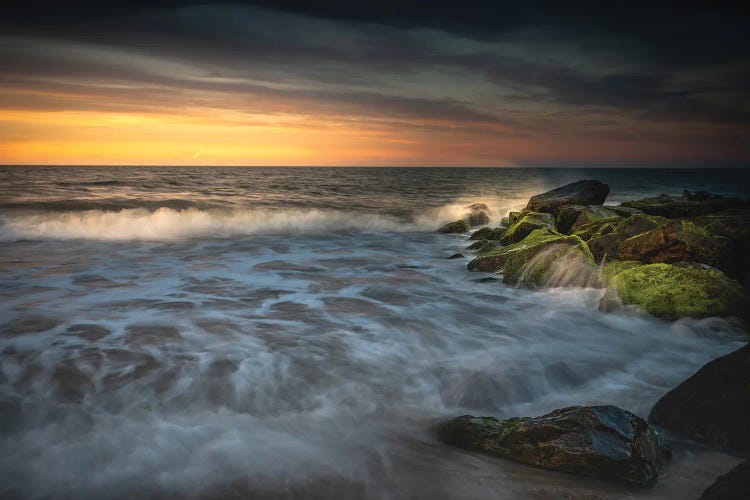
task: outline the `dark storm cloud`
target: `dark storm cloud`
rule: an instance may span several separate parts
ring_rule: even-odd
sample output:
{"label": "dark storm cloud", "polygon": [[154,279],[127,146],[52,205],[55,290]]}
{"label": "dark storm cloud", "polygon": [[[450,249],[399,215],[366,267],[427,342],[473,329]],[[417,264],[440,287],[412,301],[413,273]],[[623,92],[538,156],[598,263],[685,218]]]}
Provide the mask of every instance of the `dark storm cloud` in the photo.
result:
{"label": "dark storm cloud", "polygon": [[[295,105],[313,113],[355,113],[376,118],[450,120],[470,131],[478,124],[515,127],[517,133],[565,133],[571,128],[584,135],[615,134],[619,131],[601,130],[608,118],[613,124],[626,121],[631,130],[641,122],[688,122],[707,127],[748,123],[750,76],[747,29],[737,12],[695,4],[603,3],[577,7],[556,2],[519,2],[509,6],[491,2],[341,2],[331,1],[181,2],[164,0],[153,2],[31,2],[0,7],[0,89],[35,88],[46,92],[21,102],[16,94],[0,96],[0,105],[64,109],[101,106],[148,110],[193,103],[198,105],[241,106],[243,110],[278,108]],[[72,91],[82,96],[76,100],[54,97]]]}

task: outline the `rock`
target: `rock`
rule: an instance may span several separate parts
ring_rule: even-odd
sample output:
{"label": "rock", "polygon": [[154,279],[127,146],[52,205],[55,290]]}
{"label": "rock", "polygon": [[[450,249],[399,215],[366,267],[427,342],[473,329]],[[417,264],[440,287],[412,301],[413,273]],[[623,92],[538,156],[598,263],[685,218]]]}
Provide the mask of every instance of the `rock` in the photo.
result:
{"label": "rock", "polygon": [[[629,238],[650,230],[669,221],[665,217],[653,216],[642,214],[636,214],[625,219],[617,223],[611,232],[599,233],[594,232],[586,239],[584,232],[587,228],[583,227],[579,229],[579,236],[586,240],[593,255],[598,263],[608,256],[616,256],[622,242]],[[602,225],[607,224],[609,220],[604,220]]]}
{"label": "rock", "polygon": [[468,264],[469,271],[497,272],[502,270],[504,283],[524,285],[532,287],[551,286],[584,286],[592,283],[596,276],[596,267],[586,244],[579,237],[562,235],[546,228],[534,230],[523,241],[480,254]]}
{"label": "rock", "polygon": [[621,220],[622,217],[605,207],[600,205],[587,206],[581,205],[567,205],[569,206],[560,207],[557,212],[556,221],[558,231],[564,234],[569,234],[584,226],[603,219]]}
{"label": "rock", "polygon": [[636,260],[648,263],[656,263],[693,262],[706,264],[724,270],[731,265],[731,250],[728,239],[720,236],[713,235],[704,229],[687,220],[674,220],[638,235],[629,238],[622,242],[618,251],[617,258],[621,260]]}
{"label": "rock", "polygon": [[533,231],[537,229],[546,228],[555,231],[556,227],[554,217],[548,213],[529,212],[525,214],[507,229],[500,238],[500,244],[507,245],[521,241]]}
{"label": "rock", "polygon": [[703,443],[744,453],[750,452],[750,375],[750,343],[738,350],[710,362],[661,398],[652,409],[649,416],[650,422]]}
{"label": "rock", "polygon": [[699,500],[747,500],[750,496],[750,461],[745,461],[736,466],[727,473],[718,477],[715,482],[705,490]]}
{"label": "rock", "polygon": [[489,215],[483,211],[473,211],[468,215],[466,220],[471,227],[489,224],[490,220]]}
{"label": "rock", "polygon": [[465,248],[468,250],[478,250],[487,243],[488,243],[489,240],[484,239],[480,240],[477,240]]}
{"label": "rock", "polygon": [[635,215],[643,214],[642,211],[635,208],[627,207],[621,205],[617,206],[609,206],[608,204],[607,208],[616,214],[626,218]]}
{"label": "rock", "polygon": [[589,240],[595,237],[599,237],[614,232],[617,226],[623,219],[621,216],[613,216],[594,220],[585,224],[576,227],[573,233],[574,234],[580,237],[585,241]]}
{"label": "rock", "polygon": [[466,207],[468,209],[472,211],[482,211],[487,213],[491,213],[491,211],[488,206],[484,203],[474,203]]}
{"label": "rock", "polygon": [[713,214],[697,217],[690,220],[698,226],[704,228],[710,233],[722,237],[728,238],[731,248],[731,253],[733,257],[732,268],[727,270],[728,274],[738,279],[746,288],[750,288],[750,207],[745,206],[726,210]]}
{"label": "rock", "polygon": [[532,197],[525,208],[530,211],[551,213],[556,215],[558,208],[568,205],[601,205],[605,200],[609,192],[609,186],[596,180],[584,180],[575,182]]}
{"label": "rock", "polygon": [[478,249],[478,254],[482,254],[495,250],[500,246],[499,242],[495,241],[488,241]]}
{"label": "rock", "polygon": [[464,255],[463,255],[459,253],[456,253],[447,258],[450,260],[453,259],[464,258]]}
{"label": "rock", "polygon": [[469,239],[472,240],[499,240],[502,235],[506,230],[506,228],[496,228],[484,227],[472,233]]}
{"label": "rock", "polygon": [[458,220],[447,224],[441,227],[437,232],[444,233],[455,233],[453,234],[463,233],[469,230],[469,225],[466,221],[462,220]]}
{"label": "rock", "polygon": [[704,215],[720,211],[731,207],[741,206],[743,203],[742,199],[716,196],[694,201],[679,197],[670,196],[663,194],[657,197],[645,198],[638,200],[623,202],[622,206],[639,209],[647,214],[663,216],[670,218],[689,217]]}
{"label": "rock", "polygon": [[616,273],[608,273],[607,291],[600,302],[600,310],[611,311],[619,303],[637,306],[654,316],[669,320],[675,320],[682,317],[741,316],[747,304],[740,285],[719,270],[706,266],[688,263],[668,264],[662,263],[641,265],[630,262],[629,267]]}
{"label": "rock", "polygon": [[607,479],[650,488],[656,483],[663,464],[671,458],[671,451],[668,444],[657,431],[638,416],[615,406],[600,406],[584,407],[579,406],[559,409],[537,418],[514,418],[502,420],[491,417],[475,417],[467,415],[453,419],[438,427],[438,436],[442,441],[471,450],[483,452],[543,468],[562,471],[586,476]]}
{"label": "rock", "polygon": [[508,226],[510,226],[514,224],[530,211],[526,210],[522,210],[520,211],[513,211],[509,212],[508,219]]}
{"label": "rock", "polygon": [[556,215],[556,224],[559,231],[564,234],[570,234],[572,226],[576,221],[581,213],[587,206],[581,205],[567,205],[559,208]]}

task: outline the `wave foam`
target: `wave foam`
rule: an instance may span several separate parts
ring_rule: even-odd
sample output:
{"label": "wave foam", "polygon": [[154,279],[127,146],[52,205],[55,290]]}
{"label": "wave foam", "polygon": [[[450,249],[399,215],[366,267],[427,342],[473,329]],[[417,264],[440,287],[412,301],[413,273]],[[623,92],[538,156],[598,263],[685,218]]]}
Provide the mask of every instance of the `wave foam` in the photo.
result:
{"label": "wave foam", "polygon": [[380,232],[400,232],[431,231],[437,228],[436,220],[421,219],[416,222],[404,222],[392,217],[326,210],[251,210],[247,209],[227,210],[172,209],[163,207],[153,211],[145,209],[125,209],[117,211],[89,210],[88,211],[0,216],[0,241],[52,239],[131,240],[165,240],[198,237],[225,237],[256,234],[294,234],[345,231]]}

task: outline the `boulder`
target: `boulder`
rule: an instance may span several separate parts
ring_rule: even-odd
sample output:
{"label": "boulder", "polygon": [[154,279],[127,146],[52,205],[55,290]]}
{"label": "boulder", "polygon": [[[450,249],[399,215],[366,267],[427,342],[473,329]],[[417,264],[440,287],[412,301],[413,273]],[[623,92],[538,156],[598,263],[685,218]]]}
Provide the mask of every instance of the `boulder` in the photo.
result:
{"label": "boulder", "polygon": [[600,310],[609,311],[616,309],[620,304],[637,306],[654,316],[669,320],[675,320],[682,317],[741,316],[747,304],[740,285],[719,270],[703,265],[688,263],[667,264],[663,263],[649,264],[628,263],[627,268],[615,269],[620,272],[605,272],[607,291],[599,303]]}
{"label": "boulder", "polygon": [[621,260],[636,260],[648,263],[656,263],[693,262],[706,264],[724,270],[732,264],[731,251],[728,239],[721,236],[717,236],[687,220],[674,220],[643,233],[629,238],[622,242],[619,247],[617,258]]}
{"label": "boulder", "polygon": [[502,270],[504,283],[534,287],[551,286],[585,286],[591,284],[596,279],[596,267],[586,244],[579,237],[562,235],[546,228],[534,231],[520,242],[482,253],[468,264],[469,271],[497,272]]}
{"label": "boulder", "polygon": [[438,232],[443,233],[455,233],[453,234],[463,233],[469,230],[469,225],[466,221],[462,220],[458,220],[453,222],[446,224],[439,229],[438,228]]}
{"label": "boulder", "polygon": [[709,214],[725,209],[742,205],[743,201],[739,198],[735,198],[716,196],[697,200],[693,200],[663,194],[657,197],[650,197],[637,200],[622,202],[622,206],[638,209],[647,214],[663,216],[670,218],[691,217]]}
{"label": "boulder", "polygon": [[472,211],[466,218],[467,223],[472,227],[484,225],[489,224],[490,220],[489,216],[486,212],[482,211]]}
{"label": "boulder", "polygon": [[576,221],[581,213],[587,207],[583,205],[567,205],[562,207],[558,208],[556,216],[556,224],[559,231],[564,234],[570,234],[572,226]]}
{"label": "boulder", "polygon": [[537,229],[546,228],[555,231],[556,227],[554,217],[548,213],[529,212],[524,214],[521,218],[514,223],[504,232],[499,241],[502,245],[507,245],[521,241],[533,231]]}
{"label": "boulder", "polygon": [[594,220],[585,224],[576,227],[573,233],[586,241],[590,239],[608,234],[614,232],[617,224],[624,219],[620,216],[613,216]]}
{"label": "boulder", "polygon": [[635,208],[628,207],[620,205],[614,206],[607,205],[607,209],[608,209],[620,216],[627,218],[634,215],[643,214],[642,211]]}
{"label": "boulder", "polygon": [[746,500],[750,498],[750,461],[746,461],[737,465],[726,474],[719,476],[715,482],[705,490],[699,500]]}
{"label": "boulder", "polygon": [[597,262],[601,261],[608,256],[616,256],[621,243],[629,238],[650,230],[669,221],[665,217],[653,216],[642,214],[636,214],[625,219],[617,223],[612,231],[599,233],[598,230],[600,226],[608,224],[610,220],[604,220],[595,226],[597,230],[593,232],[586,238],[587,234],[583,233],[588,229],[585,227],[579,228],[578,234],[587,241],[590,249]]}
{"label": "boulder", "polygon": [[617,481],[644,487],[651,487],[656,483],[662,466],[672,457],[670,447],[657,431],[641,418],[617,406],[595,406],[587,407],[576,406],[556,410],[548,414],[532,418],[513,418],[505,420],[489,417],[462,416],[449,421],[438,427],[438,436],[444,442],[471,450],[483,452],[543,468]]}
{"label": "boulder", "polygon": [[750,207],[742,206],[703,216],[695,217],[690,220],[697,225],[705,229],[711,234],[727,238],[731,247],[731,253],[733,257],[731,269],[727,269],[727,273],[738,279],[746,288],[750,288]]}
{"label": "boulder", "polygon": [[508,226],[515,224],[516,222],[522,218],[525,214],[529,213],[529,211],[527,210],[523,210],[519,211],[513,211],[509,212],[508,219]]}
{"label": "boulder", "polygon": [[744,453],[750,453],[750,343],[738,350],[709,362],[689,378],[670,391],[659,400],[650,412],[649,422],[703,443]]}
{"label": "boulder", "polygon": [[472,211],[481,211],[489,213],[491,213],[491,211],[488,206],[484,203],[479,202],[481,203],[474,203],[466,207],[468,209]]}
{"label": "boulder", "polygon": [[587,206],[581,212],[573,224],[570,230],[575,231],[582,226],[599,221],[606,220],[610,221],[617,220],[617,221],[622,220],[623,217],[603,206]]}
{"label": "boulder", "polygon": [[478,250],[483,246],[489,242],[489,240],[483,239],[479,240],[477,240],[473,242],[473,243],[466,247],[467,250]]}
{"label": "boulder", "polygon": [[537,212],[546,212],[556,215],[559,208],[568,205],[601,205],[605,200],[609,192],[609,186],[597,180],[583,180],[577,182],[571,183],[544,193],[533,196],[529,201],[526,207],[527,210]]}

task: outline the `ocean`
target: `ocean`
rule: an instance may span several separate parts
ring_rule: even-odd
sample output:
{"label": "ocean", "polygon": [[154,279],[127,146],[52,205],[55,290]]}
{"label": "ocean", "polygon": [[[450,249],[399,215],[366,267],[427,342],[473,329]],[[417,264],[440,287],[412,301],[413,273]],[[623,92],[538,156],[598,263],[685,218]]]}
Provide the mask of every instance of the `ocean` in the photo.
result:
{"label": "ocean", "polygon": [[682,498],[696,495],[737,459],[677,441],[674,460],[655,489],[647,492],[533,468],[440,445],[431,430],[436,423],[456,415],[532,416],[573,404],[615,404],[646,417],[654,402],[708,361],[742,346],[743,334],[736,322],[715,318],[667,322],[634,312],[603,313],[597,308],[602,289],[522,290],[468,271],[467,235],[439,235],[435,229],[461,215],[469,203],[484,202],[491,208],[493,223],[525,205],[531,195],[580,179],[598,179],[610,185],[609,203],[690,189],[750,198],[750,170],[676,169],[388,168],[0,167],[0,498],[546,498],[567,495],[606,498]]}

